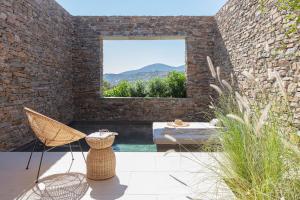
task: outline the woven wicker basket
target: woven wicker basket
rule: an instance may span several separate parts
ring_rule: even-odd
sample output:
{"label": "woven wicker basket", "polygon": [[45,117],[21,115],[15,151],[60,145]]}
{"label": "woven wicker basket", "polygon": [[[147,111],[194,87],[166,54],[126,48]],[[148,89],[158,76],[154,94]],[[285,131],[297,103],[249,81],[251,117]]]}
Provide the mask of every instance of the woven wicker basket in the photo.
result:
{"label": "woven wicker basket", "polygon": [[88,144],[91,148],[88,153],[87,158],[87,178],[94,180],[102,180],[110,178],[114,176],[115,176],[116,160],[112,147],[111,147],[114,141],[116,133],[111,132],[113,135],[103,138],[96,134],[94,137],[91,133],[91,135],[85,138]]}
{"label": "woven wicker basket", "polygon": [[90,149],[87,156],[87,178],[94,180],[102,180],[110,178],[114,176],[115,176],[116,160],[115,154],[114,153],[111,147],[99,150],[95,149]]}
{"label": "woven wicker basket", "polygon": [[112,146],[113,142],[114,142],[115,136],[110,136],[104,139],[97,138],[91,137],[86,137],[86,141],[91,148],[94,149],[104,149],[109,147]]}

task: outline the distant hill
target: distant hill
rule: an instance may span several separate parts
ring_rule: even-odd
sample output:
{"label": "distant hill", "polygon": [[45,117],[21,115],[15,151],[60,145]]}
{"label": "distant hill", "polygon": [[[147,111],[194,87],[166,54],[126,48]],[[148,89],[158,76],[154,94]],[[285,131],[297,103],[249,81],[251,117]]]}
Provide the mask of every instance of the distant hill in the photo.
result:
{"label": "distant hill", "polygon": [[148,65],[136,70],[132,70],[124,72],[117,74],[104,74],[103,78],[107,81],[113,85],[117,85],[120,81],[125,80],[131,82],[139,80],[144,80],[146,81],[151,79],[155,77],[163,77],[167,76],[169,72],[174,71],[183,72],[185,71],[185,67],[184,65],[176,67],[167,65],[165,64],[158,63],[154,64]]}

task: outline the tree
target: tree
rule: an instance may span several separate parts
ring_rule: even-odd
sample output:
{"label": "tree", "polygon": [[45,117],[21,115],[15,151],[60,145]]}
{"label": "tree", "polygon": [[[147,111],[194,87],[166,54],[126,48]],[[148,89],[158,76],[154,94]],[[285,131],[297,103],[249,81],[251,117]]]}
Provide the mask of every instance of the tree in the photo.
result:
{"label": "tree", "polygon": [[144,81],[139,80],[137,81],[133,84],[131,84],[130,91],[131,97],[146,97],[147,95],[146,86]]}
{"label": "tree", "polygon": [[161,78],[157,77],[150,80],[150,81],[146,82],[139,80],[133,83],[126,81],[122,81],[117,85],[111,88],[110,84],[104,82],[104,96],[107,97],[165,97],[182,98],[186,97],[186,77],[184,73],[178,72],[170,72],[166,78]]}
{"label": "tree", "polygon": [[148,96],[151,97],[168,97],[168,87],[166,81],[164,79],[160,78],[157,77],[149,81],[148,88]]}
{"label": "tree", "polygon": [[108,90],[112,88],[112,86],[108,81],[104,80],[103,81],[103,89],[104,91]]}
{"label": "tree", "polygon": [[132,96],[130,94],[130,88],[131,86],[129,82],[127,81],[121,81],[118,85],[113,88],[109,90],[104,91],[104,96],[109,97],[128,97]]}
{"label": "tree", "polygon": [[171,97],[179,98],[183,98],[186,97],[186,77],[184,73],[174,71],[169,73],[166,79],[166,81],[168,88],[168,95]]}

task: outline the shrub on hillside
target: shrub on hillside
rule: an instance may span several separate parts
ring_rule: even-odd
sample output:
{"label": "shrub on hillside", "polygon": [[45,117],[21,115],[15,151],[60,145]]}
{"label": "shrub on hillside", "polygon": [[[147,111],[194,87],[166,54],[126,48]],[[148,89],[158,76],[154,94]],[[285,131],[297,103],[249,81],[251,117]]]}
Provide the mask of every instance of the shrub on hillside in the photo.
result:
{"label": "shrub on hillside", "polygon": [[119,84],[111,89],[107,90],[104,91],[104,96],[107,97],[129,97],[131,96],[130,91],[132,86],[131,85],[128,81],[121,81]]}
{"label": "shrub on hillside", "polygon": [[174,71],[169,73],[166,79],[166,81],[168,88],[168,96],[173,97],[186,97],[186,77],[184,73],[182,73]]}
{"label": "shrub on hillside", "polygon": [[104,80],[103,81],[103,87],[104,91],[108,90],[112,88],[112,86],[108,81]]}
{"label": "shrub on hillside", "polygon": [[155,78],[151,80],[150,79],[148,86],[148,96],[151,97],[168,97],[168,88],[166,80],[161,78]]}
{"label": "shrub on hillside", "polygon": [[147,82],[139,80],[135,82],[122,81],[117,85],[113,87],[105,82],[103,89],[104,89],[104,96],[107,97],[165,97],[182,98],[186,97],[186,77],[184,73],[178,72],[170,72],[167,77],[163,78],[157,77],[152,79]]}
{"label": "shrub on hillside", "polygon": [[146,85],[144,81],[139,81],[141,80],[137,81],[136,82],[131,84],[130,91],[130,96],[133,97],[145,97],[147,96]]}

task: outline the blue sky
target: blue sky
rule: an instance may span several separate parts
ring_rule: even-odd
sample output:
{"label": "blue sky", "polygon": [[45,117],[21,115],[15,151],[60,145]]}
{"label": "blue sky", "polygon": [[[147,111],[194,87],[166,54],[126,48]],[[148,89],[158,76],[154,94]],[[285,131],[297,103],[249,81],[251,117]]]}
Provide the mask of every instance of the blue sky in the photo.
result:
{"label": "blue sky", "polygon": [[73,15],[89,16],[108,15],[150,15],[154,16],[183,15],[190,15],[195,16],[201,15],[206,16],[213,15],[224,5],[227,0],[55,0],[60,4],[68,11]]}
{"label": "blue sky", "polygon": [[185,40],[104,40],[103,47],[103,59],[104,73],[118,73],[126,71],[140,68],[144,66],[156,63],[162,63],[167,64],[173,66],[179,66],[185,63]]}
{"label": "blue sky", "polygon": [[[133,15],[140,16],[177,16],[181,15],[188,16],[208,16],[215,15],[218,10],[225,4],[227,0],[55,0],[61,5],[71,14],[75,16],[129,16]],[[181,65],[185,63],[185,44],[184,40],[175,40],[171,41],[167,40],[139,40],[126,41],[118,40],[114,40],[110,41],[104,41],[104,73],[119,73],[125,71],[139,68],[149,64],[158,63],[162,63],[175,66]]]}

